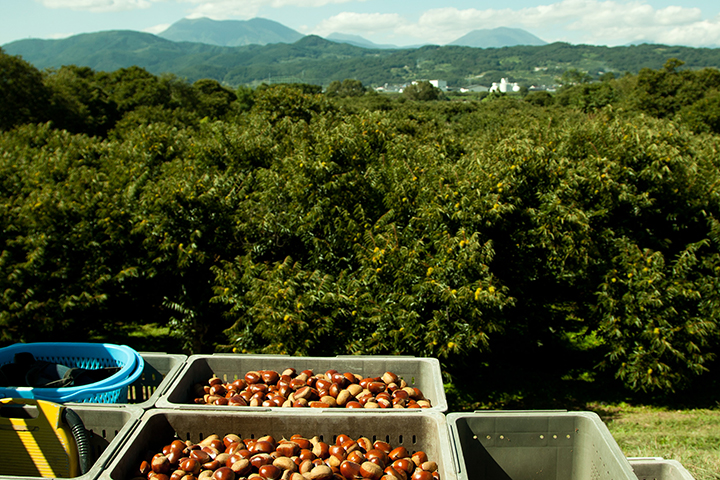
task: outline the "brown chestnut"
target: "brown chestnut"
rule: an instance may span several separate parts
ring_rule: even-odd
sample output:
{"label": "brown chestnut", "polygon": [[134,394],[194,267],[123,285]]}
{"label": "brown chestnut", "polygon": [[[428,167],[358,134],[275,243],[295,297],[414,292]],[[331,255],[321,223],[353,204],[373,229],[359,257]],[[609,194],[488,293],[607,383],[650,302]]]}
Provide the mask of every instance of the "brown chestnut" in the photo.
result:
{"label": "brown chestnut", "polygon": [[400,459],[405,458],[410,456],[408,450],[403,446],[399,446],[392,450],[388,455],[389,459],[393,461]]}
{"label": "brown chestnut", "polygon": [[214,480],[234,480],[236,476],[232,469],[228,467],[220,467],[213,473],[212,478]]}
{"label": "brown chestnut", "polygon": [[423,463],[428,461],[428,458],[426,453],[422,451],[418,451],[414,453],[413,453],[411,457],[412,461],[416,464],[415,465],[419,467]]}
{"label": "brown chestnut", "polygon": [[266,479],[271,480],[276,480],[282,475],[282,471],[276,466],[272,464],[268,464],[266,465],[262,465],[258,470],[259,474]]}
{"label": "brown chestnut", "polygon": [[433,476],[431,472],[426,471],[418,469],[412,474],[411,479],[412,480],[432,480]]}
{"label": "brown chestnut", "polygon": [[379,480],[383,473],[383,468],[376,464],[370,461],[366,461],[360,465],[360,473],[364,479],[365,478],[372,480]]}
{"label": "brown chestnut", "polygon": [[346,460],[341,463],[340,467],[340,472],[342,476],[349,480],[352,480],[356,477],[360,475],[360,464],[350,460]]}

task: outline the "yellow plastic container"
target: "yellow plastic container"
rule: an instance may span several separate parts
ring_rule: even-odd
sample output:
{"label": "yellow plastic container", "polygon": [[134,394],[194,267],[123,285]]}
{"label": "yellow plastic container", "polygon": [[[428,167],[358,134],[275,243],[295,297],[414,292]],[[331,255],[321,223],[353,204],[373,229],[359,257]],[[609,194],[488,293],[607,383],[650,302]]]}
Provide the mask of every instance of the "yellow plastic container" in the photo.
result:
{"label": "yellow plastic container", "polygon": [[13,460],[3,462],[2,475],[11,475],[53,478],[78,476],[80,472],[80,463],[77,445],[70,425],[65,421],[64,406],[42,400],[24,399],[0,399],[0,451],[4,451],[4,458]]}

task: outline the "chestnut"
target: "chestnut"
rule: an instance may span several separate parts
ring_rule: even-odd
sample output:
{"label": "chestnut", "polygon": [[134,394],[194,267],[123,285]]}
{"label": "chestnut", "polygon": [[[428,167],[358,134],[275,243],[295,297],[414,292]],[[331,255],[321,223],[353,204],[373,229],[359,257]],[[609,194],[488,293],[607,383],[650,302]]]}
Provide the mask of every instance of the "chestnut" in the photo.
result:
{"label": "chestnut", "polygon": [[295,463],[290,457],[282,456],[274,460],[272,464],[273,465],[283,471],[287,471],[288,470],[292,472],[296,471],[298,466]]}
{"label": "chestnut", "polygon": [[201,463],[197,460],[193,458],[183,458],[179,463],[179,468],[187,473],[191,473],[195,475],[199,474],[201,467]]}
{"label": "chestnut", "polygon": [[258,473],[264,478],[270,480],[277,480],[281,476],[282,472],[278,467],[272,464],[266,464],[268,465],[263,465],[258,469]]}
{"label": "chestnut", "polygon": [[272,463],[273,460],[268,453],[257,453],[250,458],[250,462],[254,468],[258,468],[262,466],[267,464]]}
{"label": "chestnut", "polygon": [[379,480],[383,473],[383,469],[378,465],[370,461],[366,461],[360,465],[360,473],[364,479],[365,478],[372,480]]}
{"label": "chestnut", "polygon": [[415,464],[408,458],[402,458],[396,460],[392,462],[392,467],[399,471],[401,470],[405,471],[408,475],[412,474],[416,468]]}
{"label": "chestnut", "polygon": [[386,388],[386,384],[382,382],[377,381],[373,381],[368,383],[366,388],[373,394],[377,394],[381,392],[384,392]]}
{"label": "chestnut", "polygon": [[236,476],[234,472],[228,467],[220,467],[213,473],[212,478],[214,480],[234,480]]}
{"label": "chestnut", "polygon": [[312,444],[308,439],[298,436],[293,435],[295,436],[291,437],[291,441],[292,441],[297,444],[300,448],[301,449],[312,449],[313,445]]}
{"label": "chestnut", "polygon": [[323,464],[316,466],[306,474],[303,475],[309,480],[330,480],[333,476],[333,470],[328,466]]}
{"label": "chestnut", "polygon": [[364,454],[358,449],[348,454],[346,458],[347,460],[358,463],[359,464],[363,463],[366,459]]}
{"label": "chestnut", "polygon": [[411,480],[433,480],[433,478],[432,473],[427,471],[421,470],[417,470],[411,475]]}
{"label": "chestnut", "polygon": [[340,472],[342,476],[349,480],[352,480],[356,477],[360,475],[360,464],[350,460],[346,460],[341,463],[340,467]]}
{"label": "chestnut", "polygon": [[272,438],[263,440],[261,439],[256,442],[252,449],[248,449],[253,453],[269,453],[275,451],[275,442]]}
{"label": "chestnut", "polygon": [[266,384],[271,385],[276,384],[280,377],[280,376],[277,371],[275,371],[269,370],[260,372],[262,377],[262,379]]}
{"label": "chestnut", "polygon": [[422,451],[418,451],[414,453],[413,453],[411,457],[412,461],[414,462],[416,466],[420,467],[423,463],[428,461],[428,458],[426,453]]}
{"label": "chestnut", "polygon": [[237,476],[241,477],[245,477],[251,473],[252,469],[252,465],[248,459],[243,458],[229,465],[229,468],[235,472]]}
{"label": "chestnut", "polygon": [[381,378],[382,380],[385,384],[397,383],[399,379],[397,375],[395,373],[391,372],[388,371],[383,374]]}
{"label": "chestnut", "polygon": [[388,442],[380,441],[382,440],[378,440],[373,443],[373,448],[379,450],[380,450],[388,454],[392,451],[392,447],[391,446]]}
{"label": "chestnut", "polygon": [[403,446],[399,446],[391,451],[388,455],[389,459],[393,461],[400,459],[405,458],[410,456],[408,450]]}
{"label": "chestnut", "polygon": [[247,384],[250,385],[259,383],[262,379],[259,373],[255,371],[250,371],[245,374],[244,379]]}
{"label": "chestnut", "polygon": [[395,469],[393,466],[387,466],[384,470],[385,475],[389,476],[398,480],[407,480],[407,476],[408,476],[407,472],[401,469],[399,470]]}
{"label": "chestnut", "polygon": [[169,480],[181,480],[186,474],[187,476],[187,472],[181,469],[180,469],[173,471],[169,477]]}
{"label": "chestnut", "polygon": [[389,460],[388,454],[382,450],[376,449],[371,449],[366,452],[365,457],[368,460],[372,460],[370,459],[376,458],[380,459],[384,464],[388,464]]}
{"label": "chestnut", "polygon": [[296,443],[292,441],[285,441],[277,445],[276,450],[280,455],[287,457],[291,457],[297,455],[301,451],[300,446]]}
{"label": "chestnut", "polygon": [[189,455],[190,458],[195,460],[201,464],[203,464],[208,462],[212,459],[211,455],[207,452],[203,450],[192,450]]}
{"label": "chestnut", "polygon": [[170,473],[171,465],[166,455],[156,454],[151,461],[151,468],[154,473],[161,474],[166,474]]}

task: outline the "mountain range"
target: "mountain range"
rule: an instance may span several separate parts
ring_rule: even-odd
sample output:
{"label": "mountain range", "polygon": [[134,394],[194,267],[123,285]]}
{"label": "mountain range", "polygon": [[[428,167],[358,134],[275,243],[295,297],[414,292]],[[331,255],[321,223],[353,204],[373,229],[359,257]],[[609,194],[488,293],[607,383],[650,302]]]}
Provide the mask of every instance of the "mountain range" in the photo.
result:
{"label": "mountain range", "polygon": [[[163,38],[177,42],[191,42],[222,46],[241,46],[254,44],[263,45],[278,43],[293,43],[301,39],[304,35],[275,21],[262,18],[254,18],[246,21],[236,20],[219,21],[206,18],[182,19],[157,35]],[[484,48],[496,48],[521,45],[543,45],[547,43],[526,31],[515,28],[500,27],[493,29],[481,29],[473,31],[448,44]],[[324,38],[339,43],[345,43],[364,48],[381,49],[393,49],[402,48],[395,45],[376,44],[360,36],[335,32]]]}
{"label": "mountain range", "polygon": [[546,45],[547,42],[524,30],[516,28],[499,27],[494,29],[480,29],[472,31],[447,45],[451,45],[490,48],[502,48],[502,47],[523,45],[534,46]]}
{"label": "mountain range", "polygon": [[[65,65],[87,66],[97,71],[111,71],[137,65],[156,75],[171,74],[192,82],[202,78],[214,79],[226,85],[258,85],[262,83],[297,82],[325,85],[334,80],[356,79],[367,85],[401,84],[420,79],[444,79],[451,85],[467,85],[471,82],[487,85],[503,77],[526,84],[550,84],[568,68],[575,68],[595,76],[602,72],[633,73],[644,67],[660,69],[669,58],[677,58],[685,62],[687,68],[720,67],[720,50],[645,44],[636,46],[610,47],[560,43],[480,48],[456,45],[409,47],[404,48],[374,44],[360,37],[340,34],[329,35],[327,39],[312,35],[305,36],[276,22],[260,19],[229,23],[200,19],[178,22],[159,35],[132,31],[108,31],[79,35],[57,40],[25,39],[3,45],[3,50],[10,55],[19,55],[39,69],[59,68]],[[488,35],[504,35],[507,42],[538,43],[543,41],[525,32],[511,29],[495,29],[460,38],[453,43],[491,42]],[[255,43],[237,45],[254,39]]]}
{"label": "mountain range", "polygon": [[192,42],[223,46],[240,46],[253,44],[264,45],[278,43],[293,43],[301,39],[304,35],[275,21],[259,18],[255,18],[245,21],[229,20],[219,21],[206,18],[197,18],[195,19],[183,19],[173,24],[157,36],[176,42]]}

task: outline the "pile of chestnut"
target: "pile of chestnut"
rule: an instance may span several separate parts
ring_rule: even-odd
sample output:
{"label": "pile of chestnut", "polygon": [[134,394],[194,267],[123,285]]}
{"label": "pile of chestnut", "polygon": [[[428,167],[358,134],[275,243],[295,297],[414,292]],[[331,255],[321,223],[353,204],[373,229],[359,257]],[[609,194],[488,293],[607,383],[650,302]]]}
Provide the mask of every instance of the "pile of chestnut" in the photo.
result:
{"label": "pile of chestnut", "polygon": [[193,395],[194,403],[199,404],[239,406],[340,408],[431,408],[431,403],[418,388],[409,386],[395,374],[389,371],[378,377],[367,377],[349,372],[341,373],[336,370],[329,370],[324,373],[314,374],[312,370],[304,370],[298,374],[294,368],[289,368],[280,373],[273,370],[249,371],[243,377],[230,382],[225,382],[220,378],[214,376],[205,384],[198,383],[194,385]]}
{"label": "pile of chestnut", "polygon": [[355,440],[344,434],[338,435],[334,444],[330,445],[315,437],[308,439],[298,435],[276,442],[272,436],[265,436],[258,439],[242,439],[233,433],[222,437],[213,434],[196,444],[189,441],[174,440],[153,456],[141,462],[133,480],[361,480],[440,480],[437,463],[429,460],[426,454],[420,450],[411,454],[404,446],[394,448],[388,443],[380,440],[373,442],[364,436]]}

